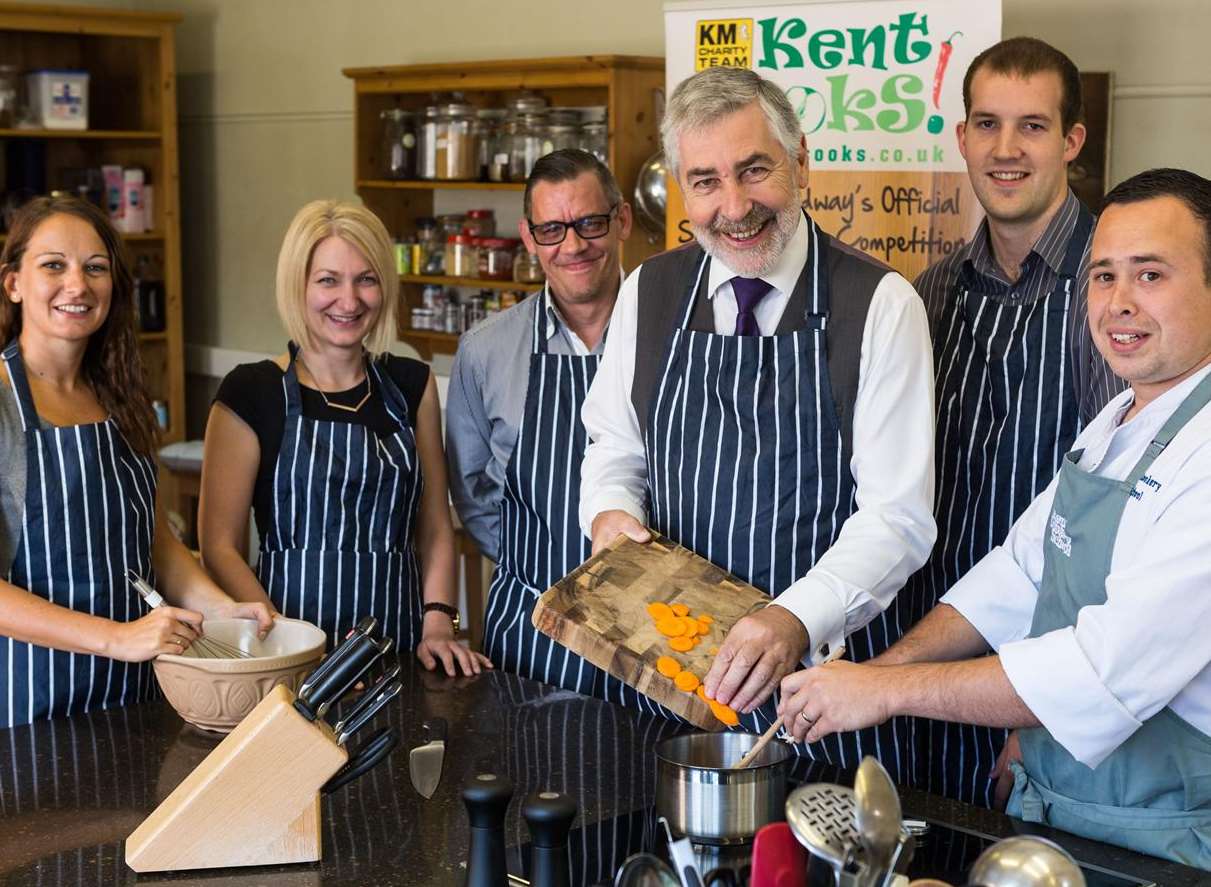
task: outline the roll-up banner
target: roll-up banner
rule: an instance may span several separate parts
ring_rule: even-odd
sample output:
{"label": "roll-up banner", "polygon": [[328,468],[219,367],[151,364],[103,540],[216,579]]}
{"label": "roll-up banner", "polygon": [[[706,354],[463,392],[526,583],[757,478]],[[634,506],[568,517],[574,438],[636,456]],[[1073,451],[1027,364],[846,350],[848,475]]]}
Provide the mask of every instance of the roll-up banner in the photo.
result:
{"label": "roll-up banner", "polygon": [[[810,179],[804,206],[826,232],[895,268],[910,280],[930,264],[953,252],[968,240],[983,214],[970,187],[955,130],[964,117],[961,81],[974,56],[1001,39],[1001,0],[801,0],[755,4],[693,0],[665,3],[666,69],[668,95],[685,78],[709,66],[748,67],[782,87],[799,117],[807,143]],[[665,243],[671,248],[693,238],[678,186],[670,181]]]}

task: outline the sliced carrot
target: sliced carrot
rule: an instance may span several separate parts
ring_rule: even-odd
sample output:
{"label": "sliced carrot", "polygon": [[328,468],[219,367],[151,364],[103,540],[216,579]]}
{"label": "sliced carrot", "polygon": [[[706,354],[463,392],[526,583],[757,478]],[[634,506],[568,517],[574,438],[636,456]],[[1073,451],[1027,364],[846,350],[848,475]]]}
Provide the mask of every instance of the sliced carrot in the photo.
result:
{"label": "sliced carrot", "polygon": [[693,672],[687,671],[681,671],[674,679],[675,686],[679,689],[685,692],[693,692],[701,684],[698,678]]}
{"label": "sliced carrot", "polygon": [[712,712],[716,718],[728,726],[734,726],[738,724],[739,718],[736,712],[728,706],[712,700],[709,702]]}
{"label": "sliced carrot", "polygon": [[708,614],[702,614],[697,617],[699,622],[704,622],[708,624],[708,625],[714,622],[713,617]]}
{"label": "sliced carrot", "polygon": [[689,607],[683,603],[675,603],[671,605],[672,612],[676,615],[680,617],[686,616],[689,612]]}
{"label": "sliced carrot", "polygon": [[667,656],[662,656],[657,659],[656,666],[659,673],[670,678],[676,677],[682,670],[679,662],[675,658]]}
{"label": "sliced carrot", "polygon": [[657,620],[674,615],[672,610],[666,603],[660,602],[654,602],[647,605],[646,609],[648,613],[652,618]]}
{"label": "sliced carrot", "polygon": [[674,650],[680,652],[687,652],[693,648],[695,642],[691,639],[683,636],[670,637],[669,646]]}
{"label": "sliced carrot", "polygon": [[711,629],[711,623],[707,622],[700,618],[695,621],[696,623],[700,634],[708,634]]}
{"label": "sliced carrot", "polygon": [[689,617],[682,617],[681,620],[684,630],[684,634],[689,637],[694,637],[700,633],[700,630],[697,621]]}
{"label": "sliced carrot", "polygon": [[706,702],[711,702],[706,695],[705,689],[705,685],[700,683],[697,687],[695,691],[699,698]]}
{"label": "sliced carrot", "polygon": [[677,637],[685,634],[685,626],[679,617],[673,616],[668,616],[658,620],[656,626],[659,631],[666,636],[671,637]]}

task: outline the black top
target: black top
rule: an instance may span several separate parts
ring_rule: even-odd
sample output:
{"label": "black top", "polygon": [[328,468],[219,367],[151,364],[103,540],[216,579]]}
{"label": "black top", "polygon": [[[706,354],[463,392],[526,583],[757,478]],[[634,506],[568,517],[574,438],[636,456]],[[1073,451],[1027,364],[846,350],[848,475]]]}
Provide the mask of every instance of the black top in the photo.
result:
{"label": "black top", "polygon": [[[257,528],[262,539],[272,519],[274,472],[285,428],[286,402],[283,380],[285,374],[275,361],[267,360],[255,363],[239,365],[223,379],[215,399],[231,410],[253,430],[259,442],[260,456],[252,502]],[[370,398],[357,413],[328,406],[323,398],[334,404],[355,405],[365,396],[367,381],[347,391],[322,393],[309,387],[301,386],[303,416],[310,419],[363,425],[381,437],[389,437],[397,431],[397,424],[387,411],[378,388],[372,386]],[[413,429],[430,372],[428,365],[420,361],[393,355],[385,355],[385,370],[404,396]]]}

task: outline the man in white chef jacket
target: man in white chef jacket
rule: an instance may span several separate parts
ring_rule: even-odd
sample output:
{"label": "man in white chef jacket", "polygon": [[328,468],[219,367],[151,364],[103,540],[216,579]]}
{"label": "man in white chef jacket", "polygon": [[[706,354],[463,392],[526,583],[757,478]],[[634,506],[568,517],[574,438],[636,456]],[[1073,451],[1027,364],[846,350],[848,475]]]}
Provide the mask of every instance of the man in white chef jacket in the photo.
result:
{"label": "man in white chef jacket", "polygon": [[[682,190],[696,241],[645,262],[622,284],[601,366],[581,414],[590,439],[582,469],[580,524],[597,552],[621,533],[645,542],[650,527],[777,598],[774,604],[734,625],[704,680],[707,695],[739,711],[747,728],[760,731],[776,717],[771,699],[781,677],[805,659],[846,644],[851,659],[869,659],[899,637],[899,626],[883,613],[903,582],[923,563],[934,540],[932,354],[924,307],[909,283],[897,273],[825,235],[800,207],[807,180],[806,145],[798,120],[781,88],[750,70],[711,68],[682,81],[671,96],[661,129],[666,157]],[[866,730],[802,752],[838,763],[879,748],[893,771],[901,761],[895,736]]]}
{"label": "man in white chef jacket", "polygon": [[1111,190],[1095,231],[1090,264],[1089,321],[1095,343],[1116,374],[1130,383],[1078,436],[1057,477],[1016,522],[1004,542],[981,560],[903,640],[869,664],[834,663],[785,678],[780,716],[797,737],[813,740],[835,731],[856,729],[902,714],[1022,729],[1008,811],[1013,815],[1204,868],[1211,867],[1211,564],[1207,545],[1211,514],[1211,181],[1184,170],[1160,169],[1139,174]]}

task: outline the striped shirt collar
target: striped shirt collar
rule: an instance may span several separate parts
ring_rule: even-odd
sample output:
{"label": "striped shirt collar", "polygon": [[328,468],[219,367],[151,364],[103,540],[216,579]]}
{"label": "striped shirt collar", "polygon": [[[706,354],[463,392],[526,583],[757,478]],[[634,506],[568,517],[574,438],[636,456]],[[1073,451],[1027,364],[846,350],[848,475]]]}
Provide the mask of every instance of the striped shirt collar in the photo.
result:
{"label": "striped shirt collar", "polygon": [[[1065,199],[1023,262],[1021,269],[1023,277],[1028,273],[1032,255],[1037,255],[1057,275],[1060,271],[1068,244],[1081,209],[1081,204],[1070,188]],[[972,240],[967,246],[967,254],[963,261],[976,273],[1004,282],[1004,273],[996,261],[993,253],[987,217],[985,217]]]}
{"label": "striped shirt collar", "polygon": [[[604,332],[595,349],[590,349],[567,324],[558,309],[555,300],[551,297],[548,285],[544,285],[542,293],[544,303],[546,307],[546,336],[548,343],[558,335],[562,335],[569,347],[569,353],[579,356],[599,355],[603,352],[606,336]],[[620,270],[620,282],[622,276]]]}

